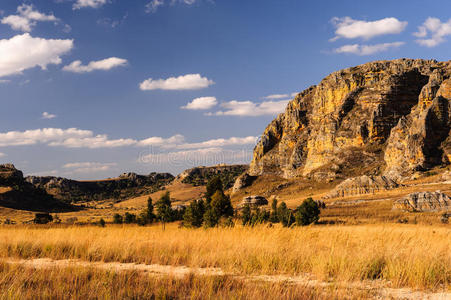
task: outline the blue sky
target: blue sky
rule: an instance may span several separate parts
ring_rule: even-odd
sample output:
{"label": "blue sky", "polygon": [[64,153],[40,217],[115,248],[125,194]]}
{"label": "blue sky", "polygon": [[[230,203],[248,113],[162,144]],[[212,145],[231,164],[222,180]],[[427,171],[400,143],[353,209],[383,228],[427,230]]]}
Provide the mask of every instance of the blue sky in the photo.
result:
{"label": "blue sky", "polygon": [[449,60],[451,33],[451,2],[445,1],[390,1],[347,1],[243,0],[62,0],[31,1],[3,0],[0,6],[0,98],[3,104],[0,114],[0,161],[13,163],[27,174],[54,175],[80,179],[112,177],[127,171],[146,173],[153,171],[167,171],[175,174],[193,165],[209,165],[222,162],[232,163],[249,162],[256,139],[275,115],[283,110],[293,93],[301,91],[336,70],[374,60],[400,58],[404,57]]}

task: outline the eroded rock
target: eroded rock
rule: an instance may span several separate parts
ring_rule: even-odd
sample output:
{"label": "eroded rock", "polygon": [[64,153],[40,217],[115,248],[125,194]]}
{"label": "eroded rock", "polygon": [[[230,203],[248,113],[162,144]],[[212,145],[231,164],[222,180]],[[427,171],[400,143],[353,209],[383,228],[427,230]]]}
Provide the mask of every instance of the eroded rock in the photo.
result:
{"label": "eroded rock", "polygon": [[364,175],[359,177],[349,178],[338,185],[326,196],[323,198],[334,198],[350,196],[368,194],[389,190],[396,188],[400,185],[393,180],[387,177],[383,176],[370,176]]}
{"label": "eroded rock", "polygon": [[438,190],[434,192],[420,192],[412,193],[402,199],[395,201],[393,208],[398,209],[405,211],[412,212],[432,212],[447,211],[451,211],[451,198],[447,195]]}

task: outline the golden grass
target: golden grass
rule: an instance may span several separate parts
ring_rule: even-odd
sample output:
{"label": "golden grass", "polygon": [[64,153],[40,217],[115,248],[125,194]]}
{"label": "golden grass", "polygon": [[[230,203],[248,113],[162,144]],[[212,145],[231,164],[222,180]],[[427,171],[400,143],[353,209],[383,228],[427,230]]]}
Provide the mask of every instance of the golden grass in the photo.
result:
{"label": "golden grass", "polygon": [[2,194],[10,191],[13,189],[10,187],[0,187],[0,194]]}
{"label": "golden grass", "polygon": [[321,280],[354,281],[369,279],[384,279],[390,281],[393,286],[426,289],[451,289],[451,231],[449,226],[395,225],[335,226],[317,226],[289,229],[277,227],[271,229],[264,226],[253,228],[236,227],[232,229],[217,228],[206,230],[179,229],[175,224],[171,224],[164,232],[160,226],[144,227],[126,226],[49,228],[5,226],[0,229],[0,256],[25,258],[46,257],[58,259],[75,258],[90,261],[113,261],[171,265],[184,265],[194,267],[221,267],[224,271],[240,274],[281,274],[292,275],[308,273]]}
{"label": "golden grass", "polygon": [[177,181],[175,181],[166,186],[165,190],[162,190],[149,195],[142,196],[122,201],[113,206],[121,208],[131,207],[135,207],[141,208],[146,207],[148,197],[150,196],[155,203],[167,190],[171,193],[171,199],[176,203],[183,202],[181,203],[187,202],[198,199],[204,194],[206,190],[205,186],[194,186],[189,184],[185,184]]}
{"label": "golden grass", "polygon": [[331,287],[319,289],[298,285],[289,285],[284,283],[256,282],[237,280],[228,276],[199,276],[189,275],[184,278],[178,278],[170,276],[155,276],[134,272],[119,272],[105,271],[87,268],[56,268],[49,270],[30,269],[6,264],[0,264],[0,299],[143,299],[359,299],[368,298],[372,296],[370,291],[364,291],[357,289],[348,289]]}

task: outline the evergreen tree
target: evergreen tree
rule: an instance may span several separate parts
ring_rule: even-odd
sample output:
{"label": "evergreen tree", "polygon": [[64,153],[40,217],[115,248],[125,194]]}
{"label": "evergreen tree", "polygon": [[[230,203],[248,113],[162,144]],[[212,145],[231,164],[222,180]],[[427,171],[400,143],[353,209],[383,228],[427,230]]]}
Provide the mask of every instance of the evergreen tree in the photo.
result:
{"label": "evergreen tree", "polygon": [[183,218],[186,225],[185,226],[198,228],[198,227],[202,226],[203,221],[203,217],[205,213],[205,209],[203,200],[201,199],[199,200],[195,200],[190,203],[185,212]]}
{"label": "evergreen tree", "polygon": [[122,215],[121,215],[117,213],[115,215],[114,213],[113,219],[113,223],[116,224],[121,224],[123,223],[123,219]]}
{"label": "evergreen tree", "polygon": [[272,202],[271,207],[270,222],[274,223],[278,223],[279,221],[277,210],[277,206],[278,202],[276,198],[274,198]]}
{"label": "evergreen tree", "polygon": [[233,216],[233,207],[231,203],[230,198],[224,194],[221,190],[217,190],[211,198],[210,206],[213,211],[218,218],[224,216],[226,217]]}
{"label": "evergreen tree", "polygon": [[212,177],[208,182],[206,188],[205,198],[206,198],[208,205],[211,201],[211,199],[214,194],[218,191],[224,192],[223,191],[223,185],[221,180],[219,176],[214,176],[216,177]]}
{"label": "evergreen tree", "polygon": [[168,222],[172,221],[172,216],[173,214],[171,205],[170,194],[168,190],[166,193],[162,195],[160,199],[156,202],[157,215],[158,219],[162,222],[163,228],[164,230],[165,228],[165,224]]}
{"label": "evergreen tree", "polygon": [[296,215],[296,221],[297,225],[301,226],[305,226],[310,224],[315,223],[319,220],[320,210],[320,209],[317,203],[312,198],[308,198],[297,208]]}
{"label": "evergreen tree", "polygon": [[249,225],[251,221],[251,209],[249,204],[247,204],[243,207],[241,216],[242,220],[242,223],[245,227],[245,225]]}
{"label": "evergreen tree", "polygon": [[204,227],[208,228],[217,226],[219,221],[219,219],[217,215],[215,213],[212,208],[209,208],[205,213],[203,217],[204,223]]}
{"label": "evergreen tree", "polygon": [[153,222],[155,218],[155,214],[153,213],[154,209],[152,198],[149,196],[147,200],[147,212],[146,210],[147,216],[147,220],[150,224],[151,223]]}
{"label": "evergreen tree", "polygon": [[278,218],[284,227],[290,227],[295,221],[295,219],[293,213],[290,209],[288,209],[285,203],[286,202],[281,202],[281,203],[278,208],[277,211]]}

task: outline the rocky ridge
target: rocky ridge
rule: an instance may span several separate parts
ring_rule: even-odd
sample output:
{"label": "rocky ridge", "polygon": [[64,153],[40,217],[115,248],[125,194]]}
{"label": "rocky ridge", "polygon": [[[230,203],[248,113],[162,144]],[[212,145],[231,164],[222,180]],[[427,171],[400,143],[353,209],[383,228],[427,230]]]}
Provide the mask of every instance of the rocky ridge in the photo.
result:
{"label": "rocky ridge", "polygon": [[144,194],[153,193],[173,180],[174,178],[171,174],[165,173],[151,173],[148,175],[139,175],[135,173],[124,173],[117,178],[105,180],[91,181],[79,181],[58,177],[45,177],[29,176],[24,179],[35,187],[44,190],[58,199],[68,202],[75,202],[112,199],[119,200],[123,200]]}
{"label": "rocky ridge", "polygon": [[253,158],[248,173],[251,177],[266,174],[273,174],[287,178],[309,178],[320,182],[339,180],[362,176],[384,176],[396,182],[409,178],[414,172],[423,172],[436,166],[450,164],[451,156],[451,62],[439,62],[432,60],[399,59],[390,61],[377,61],[335,72],[323,79],[317,86],[313,86],[298,94],[288,105],[285,111],[268,125],[255,148]]}

